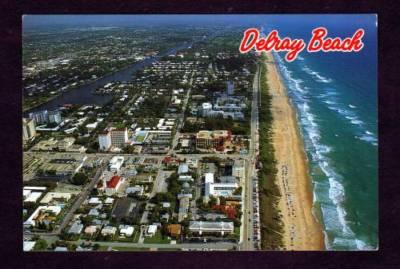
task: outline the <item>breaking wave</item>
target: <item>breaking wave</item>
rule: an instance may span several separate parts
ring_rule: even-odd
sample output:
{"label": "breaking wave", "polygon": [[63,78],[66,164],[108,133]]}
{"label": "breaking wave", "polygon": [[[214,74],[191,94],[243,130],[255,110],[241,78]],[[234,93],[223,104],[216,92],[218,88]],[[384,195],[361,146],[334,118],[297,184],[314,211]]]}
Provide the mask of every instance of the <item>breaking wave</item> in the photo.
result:
{"label": "breaking wave", "polygon": [[329,78],[327,78],[321,75],[317,72],[313,70],[306,65],[303,65],[305,66],[301,69],[304,71],[308,74],[312,76],[316,81],[324,83],[331,83],[333,80]]}

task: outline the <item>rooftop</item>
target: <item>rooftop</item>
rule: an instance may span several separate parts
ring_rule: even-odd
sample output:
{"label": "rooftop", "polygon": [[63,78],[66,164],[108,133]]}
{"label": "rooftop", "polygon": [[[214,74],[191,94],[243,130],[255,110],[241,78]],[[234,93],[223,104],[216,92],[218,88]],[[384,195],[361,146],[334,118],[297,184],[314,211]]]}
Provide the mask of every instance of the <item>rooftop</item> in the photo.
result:
{"label": "rooftop", "polygon": [[113,176],[108,182],[107,180],[106,186],[107,184],[107,188],[115,188],[118,184],[121,178],[120,176]]}

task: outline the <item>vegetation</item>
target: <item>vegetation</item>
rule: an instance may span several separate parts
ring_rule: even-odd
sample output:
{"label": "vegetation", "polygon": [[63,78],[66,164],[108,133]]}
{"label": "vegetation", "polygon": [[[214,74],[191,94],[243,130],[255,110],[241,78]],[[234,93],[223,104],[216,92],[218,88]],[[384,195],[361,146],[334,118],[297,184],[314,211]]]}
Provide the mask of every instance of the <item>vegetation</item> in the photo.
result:
{"label": "vegetation", "polygon": [[266,71],[265,58],[264,58],[260,68],[261,74],[261,99],[259,116],[260,114],[260,128],[259,132],[263,135],[263,139],[260,140],[260,153],[259,160],[262,165],[258,175],[259,179],[260,214],[261,222],[261,231],[262,237],[261,245],[262,249],[275,250],[283,247],[283,240],[282,236],[283,228],[283,224],[278,207],[278,203],[281,196],[279,189],[276,183],[276,175],[277,171],[276,167],[276,163],[272,141],[272,125],[271,98],[266,80]]}
{"label": "vegetation", "polygon": [[34,249],[34,250],[38,251],[36,250],[46,250],[48,246],[47,242],[45,241],[47,240],[42,239],[38,239],[35,244]]}
{"label": "vegetation", "polygon": [[82,185],[86,184],[88,180],[88,176],[84,173],[77,173],[72,177],[71,182],[72,184],[77,185]]}
{"label": "vegetation", "polygon": [[146,237],[144,241],[145,244],[168,244],[170,243],[170,239],[167,239],[169,238],[163,236],[160,230],[157,230],[157,231],[154,236],[150,237]]}
{"label": "vegetation", "polygon": [[249,121],[233,121],[231,118],[225,119],[221,117],[216,117],[212,118],[204,118],[204,123],[193,123],[186,121],[182,129],[182,132],[186,132],[191,133],[197,132],[201,130],[227,130],[231,131],[235,135],[248,135],[250,131],[250,126]]}

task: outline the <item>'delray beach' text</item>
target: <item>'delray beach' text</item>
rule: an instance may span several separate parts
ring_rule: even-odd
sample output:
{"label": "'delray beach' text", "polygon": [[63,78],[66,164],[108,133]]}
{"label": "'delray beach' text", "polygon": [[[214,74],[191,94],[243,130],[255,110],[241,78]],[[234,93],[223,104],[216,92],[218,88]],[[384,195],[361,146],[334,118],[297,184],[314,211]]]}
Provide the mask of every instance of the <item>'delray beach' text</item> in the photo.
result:
{"label": "'delray beach' text", "polygon": [[239,49],[240,53],[246,53],[250,51],[254,48],[258,53],[263,51],[268,52],[274,51],[277,52],[282,52],[286,51],[285,60],[290,62],[296,59],[300,52],[306,48],[309,53],[317,52],[321,51],[326,52],[359,52],[364,46],[362,39],[364,35],[364,30],[360,29],[356,30],[353,36],[342,39],[338,37],[333,38],[327,37],[328,33],[327,29],[323,27],[319,27],[312,30],[312,35],[307,45],[303,39],[293,39],[286,37],[282,39],[280,38],[277,30],[271,31],[265,38],[261,37],[258,29],[254,28],[250,28],[245,31]]}

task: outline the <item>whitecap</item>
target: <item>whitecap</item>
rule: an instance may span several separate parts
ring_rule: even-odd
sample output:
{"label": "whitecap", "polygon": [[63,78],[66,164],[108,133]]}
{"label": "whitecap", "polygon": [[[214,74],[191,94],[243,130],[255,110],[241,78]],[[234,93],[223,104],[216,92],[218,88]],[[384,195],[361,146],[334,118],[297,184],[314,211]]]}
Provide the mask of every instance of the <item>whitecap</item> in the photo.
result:
{"label": "whitecap", "polygon": [[312,76],[316,81],[326,83],[331,83],[333,80],[331,78],[327,78],[323,76],[318,72],[315,71],[311,69],[306,65],[304,65],[302,69],[304,71],[308,74]]}

